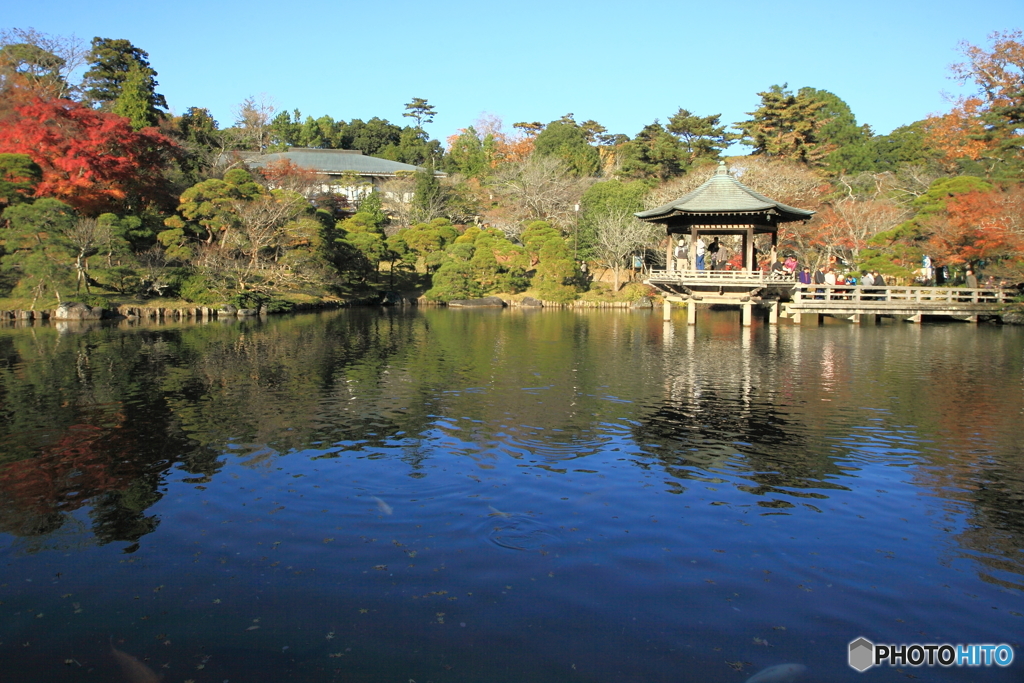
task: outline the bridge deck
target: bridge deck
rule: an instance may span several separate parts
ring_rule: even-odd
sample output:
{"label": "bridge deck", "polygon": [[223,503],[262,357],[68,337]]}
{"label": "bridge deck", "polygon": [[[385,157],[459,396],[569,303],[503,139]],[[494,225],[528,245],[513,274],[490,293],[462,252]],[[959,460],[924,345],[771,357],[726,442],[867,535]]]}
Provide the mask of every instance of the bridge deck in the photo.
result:
{"label": "bridge deck", "polygon": [[882,287],[799,285],[792,290],[792,300],[783,305],[787,313],[803,313],[829,315],[887,315],[903,317],[922,315],[968,316],[997,314],[1016,295],[1016,291],[997,288],[899,287]]}

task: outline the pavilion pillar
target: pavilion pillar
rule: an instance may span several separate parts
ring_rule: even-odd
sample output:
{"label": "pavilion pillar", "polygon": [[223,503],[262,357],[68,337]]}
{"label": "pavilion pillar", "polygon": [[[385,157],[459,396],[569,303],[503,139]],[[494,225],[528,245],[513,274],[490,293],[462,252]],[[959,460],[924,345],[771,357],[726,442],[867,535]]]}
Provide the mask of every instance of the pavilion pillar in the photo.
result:
{"label": "pavilion pillar", "polygon": [[663,302],[663,322],[671,322],[671,302],[666,298]]}
{"label": "pavilion pillar", "polygon": [[697,226],[695,225],[691,227],[691,235],[689,247],[689,254],[690,258],[689,263],[689,269],[693,271],[697,270]]}
{"label": "pavilion pillar", "polygon": [[666,271],[671,272],[676,270],[674,255],[676,241],[673,237],[671,232],[669,230],[666,251]]}
{"label": "pavilion pillar", "polygon": [[757,264],[754,255],[754,236],[753,225],[747,227],[743,237],[744,261],[747,270],[752,272],[757,270]]}

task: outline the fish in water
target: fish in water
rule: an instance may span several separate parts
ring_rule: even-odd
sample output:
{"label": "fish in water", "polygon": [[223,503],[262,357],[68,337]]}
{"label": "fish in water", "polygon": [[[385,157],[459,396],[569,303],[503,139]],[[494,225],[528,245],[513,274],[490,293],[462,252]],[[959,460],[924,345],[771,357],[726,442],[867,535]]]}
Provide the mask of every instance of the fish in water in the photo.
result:
{"label": "fish in water", "polygon": [[766,668],[747,679],[746,683],[787,683],[796,680],[806,669],[804,665],[793,663],[781,664]]}
{"label": "fish in water", "polygon": [[114,647],[112,639],[111,640],[111,648],[114,659],[117,661],[122,671],[124,681],[128,683],[160,683],[160,677],[151,669],[138,659]]}
{"label": "fish in water", "polygon": [[499,517],[508,518],[512,517],[512,514],[504,512],[498,510],[492,506],[488,506],[489,510],[491,511],[488,516],[492,516]]}
{"label": "fish in water", "polygon": [[381,513],[385,515],[393,515],[393,508],[384,501],[375,496],[371,498],[376,502],[377,506]]}

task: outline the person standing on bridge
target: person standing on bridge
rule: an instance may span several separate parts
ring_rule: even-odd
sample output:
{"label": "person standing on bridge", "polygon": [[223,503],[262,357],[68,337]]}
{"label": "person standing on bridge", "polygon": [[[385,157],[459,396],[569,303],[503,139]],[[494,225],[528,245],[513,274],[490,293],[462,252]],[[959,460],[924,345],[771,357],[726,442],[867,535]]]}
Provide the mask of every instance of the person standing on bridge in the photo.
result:
{"label": "person standing on bridge", "polygon": [[965,280],[965,285],[968,289],[973,290],[970,294],[970,301],[977,302],[978,298],[978,280],[972,269],[968,268],[966,271]]}
{"label": "person standing on bridge", "polygon": [[[873,281],[873,286],[880,286],[885,287],[887,283],[885,281],[884,277],[876,270],[872,271]],[[882,295],[875,298],[883,301],[887,298],[884,295],[884,290],[876,290],[876,293]]]}
{"label": "person standing on bridge", "polygon": [[[813,281],[815,285],[824,285],[826,281],[824,273],[819,265],[815,270],[813,276]],[[824,288],[817,288],[815,299],[824,299]]]}
{"label": "person standing on bridge", "polygon": [[705,262],[706,246],[703,238],[697,237],[695,245],[695,269],[699,271],[705,270]]}

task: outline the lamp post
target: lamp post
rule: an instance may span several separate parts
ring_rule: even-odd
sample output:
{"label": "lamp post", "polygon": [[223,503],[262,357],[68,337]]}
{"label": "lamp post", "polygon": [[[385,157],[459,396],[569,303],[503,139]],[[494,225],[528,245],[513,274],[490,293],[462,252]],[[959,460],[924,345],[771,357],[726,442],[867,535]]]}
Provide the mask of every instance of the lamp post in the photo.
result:
{"label": "lamp post", "polygon": [[574,206],[574,262],[578,261],[577,257],[578,247],[578,218],[580,206],[578,202]]}

